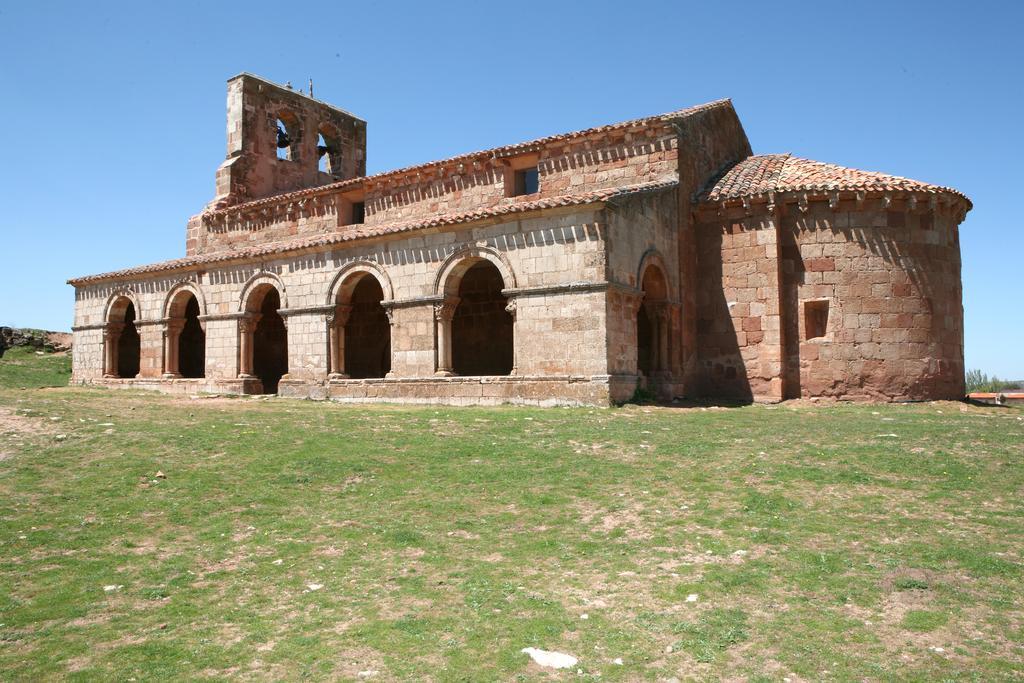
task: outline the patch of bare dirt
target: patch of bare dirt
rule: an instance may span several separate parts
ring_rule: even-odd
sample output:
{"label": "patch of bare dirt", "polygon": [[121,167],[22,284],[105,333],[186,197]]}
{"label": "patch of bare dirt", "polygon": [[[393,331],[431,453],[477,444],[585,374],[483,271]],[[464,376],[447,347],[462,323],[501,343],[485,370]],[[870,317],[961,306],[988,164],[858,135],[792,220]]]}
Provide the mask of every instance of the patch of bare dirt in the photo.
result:
{"label": "patch of bare dirt", "polygon": [[610,510],[596,506],[591,501],[578,501],[576,506],[579,511],[580,520],[583,524],[592,525],[592,531],[605,535],[618,530],[623,531],[622,536],[630,540],[644,540],[653,536],[652,524],[644,516],[645,509],[642,503],[634,500],[625,501],[618,509]]}
{"label": "patch of bare dirt", "polygon": [[481,537],[479,535],[462,529],[459,529],[447,532],[447,536],[450,537],[459,538],[465,540],[477,540]]}
{"label": "patch of bare dirt", "polygon": [[29,441],[35,437],[56,435],[59,430],[58,425],[60,421],[49,421],[42,417],[32,417],[21,415],[7,408],[0,407],[0,462],[12,456],[17,448],[24,446]]}

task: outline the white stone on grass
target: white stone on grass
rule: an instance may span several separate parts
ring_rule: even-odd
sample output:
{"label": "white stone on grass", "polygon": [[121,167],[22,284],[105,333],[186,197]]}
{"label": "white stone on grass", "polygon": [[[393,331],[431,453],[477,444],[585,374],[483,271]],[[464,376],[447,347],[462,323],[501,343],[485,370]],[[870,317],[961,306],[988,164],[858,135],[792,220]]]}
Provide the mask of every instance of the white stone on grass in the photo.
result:
{"label": "white stone on grass", "polygon": [[689,594],[686,598],[686,602],[690,603],[695,602],[697,602],[698,598],[698,594]]}
{"label": "white stone on grass", "polygon": [[532,660],[540,666],[559,669],[568,668],[572,667],[578,662],[577,658],[571,655],[552,651],[548,651],[532,647],[522,648],[521,652],[529,655]]}

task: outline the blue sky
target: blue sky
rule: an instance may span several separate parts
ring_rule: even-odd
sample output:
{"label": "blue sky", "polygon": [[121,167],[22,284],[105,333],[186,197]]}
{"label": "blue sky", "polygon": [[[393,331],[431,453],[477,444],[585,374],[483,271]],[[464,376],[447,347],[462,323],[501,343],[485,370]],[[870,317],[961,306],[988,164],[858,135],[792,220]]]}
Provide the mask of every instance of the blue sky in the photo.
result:
{"label": "blue sky", "polygon": [[1024,102],[1024,4],[1015,2],[707,2],[329,3],[90,3],[41,1],[0,4],[0,84],[5,114],[0,172],[0,324],[68,329],[74,297],[66,278],[182,256],[186,220],[214,195],[214,171],[225,151],[225,80],[242,70],[299,86],[313,76],[317,95],[368,120],[368,173],[466,152],[660,112],[731,96],[756,153],[781,152],[953,186],[970,196],[975,206],[962,227],[967,366],[1013,378],[1024,378],[1024,313],[1018,299],[1024,267],[1024,233],[1018,201],[1023,187],[1021,113]]}

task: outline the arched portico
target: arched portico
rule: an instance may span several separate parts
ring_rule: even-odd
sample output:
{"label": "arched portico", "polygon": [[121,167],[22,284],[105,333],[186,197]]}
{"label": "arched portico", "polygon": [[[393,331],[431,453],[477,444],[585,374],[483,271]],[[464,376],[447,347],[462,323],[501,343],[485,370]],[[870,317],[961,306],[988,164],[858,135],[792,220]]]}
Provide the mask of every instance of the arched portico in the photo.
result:
{"label": "arched portico", "polygon": [[140,337],[135,324],[139,310],[137,299],[133,292],[123,291],[111,296],[106,308],[104,328],[104,376],[110,378],[134,378],[140,373]]}
{"label": "arched portico", "polygon": [[263,393],[276,393],[279,381],[288,374],[288,346],[286,322],[279,312],[284,306],[283,287],[279,290],[280,282],[274,276],[260,276],[247,283],[242,301],[243,314],[239,319],[239,377],[243,379],[259,377]]}
{"label": "arched portico", "polygon": [[183,282],[175,286],[168,294],[164,308],[164,378],[184,377],[189,378],[201,378],[205,376],[205,328],[199,317],[206,314],[205,302],[201,291],[193,282]]}
{"label": "arched portico", "polygon": [[513,271],[502,255],[488,248],[474,248],[456,252],[441,266],[435,286],[440,301],[435,306],[437,348],[436,375],[510,375],[515,368],[514,333],[514,303],[502,291],[517,287]]}
{"label": "arched portico", "polygon": [[357,262],[344,267],[335,278],[330,289],[330,303],[333,307],[328,317],[330,379],[361,378],[378,378],[386,376],[391,370],[391,314],[381,303],[392,299],[391,281],[380,267],[370,262]]}

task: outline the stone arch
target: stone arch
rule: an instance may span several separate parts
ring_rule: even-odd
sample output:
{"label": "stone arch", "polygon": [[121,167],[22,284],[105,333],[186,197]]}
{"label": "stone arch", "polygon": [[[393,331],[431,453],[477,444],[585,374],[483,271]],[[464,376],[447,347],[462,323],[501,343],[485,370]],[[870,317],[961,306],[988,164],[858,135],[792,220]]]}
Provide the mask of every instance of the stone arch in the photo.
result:
{"label": "stone arch", "polygon": [[205,348],[206,344],[205,327],[200,317],[206,314],[205,300],[201,288],[193,282],[183,280],[171,288],[165,300],[164,309],[164,378],[184,377],[189,378],[201,378],[205,376]]}
{"label": "stone arch", "polygon": [[336,126],[328,122],[321,122],[317,128],[317,148],[318,170],[332,175],[339,176],[343,174],[343,163],[341,137]]}
{"label": "stone arch", "polygon": [[133,378],[139,374],[141,363],[141,339],[135,323],[140,318],[138,300],[134,292],[127,290],[120,290],[113,293],[108,300],[104,316],[104,376],[115,378]]}
{"label": "stone arch", "polygon": [[387,376],[391,370],[391,324],[390,310],[385,308],[384,303],[393,300],[393,291],[390,279],[379,265],[368,261],[357,261],[344,266],[335,277],[328,291],[329,303],[333,308],[327,318],[328,323],[331,379],[356,378],[379,378]]}
{"label": "stone arch", "polygon": [[162,309],[164,319],[171,318],[182,317],[184,303],[187,298],[183,292],[189,292],[195,297],[199,307],[200,315],[206,316],[207,310],[205,298],[202,288],[195,282],[186,280],[182,280],[173,285],[166,295]]}
{"label": "stone arch", "polygon": [[104,323],[112,322],[116,318],[122,322],[126,310],[129,303],[133,305],[137,319],[141,319],[141,310],[137,296],[131,289],[119,289],[111,294],[108,299],[104,309]]}
{"label": "stone arch", "polygon": [[643,289],[645,278],[652,267],[659,270],[664,279],[665,290],[661,294],[660,298],[665,299],[669,299],[669,290],[670,282],[668,278],[669,269],[667,267],[664,258],[656,248],[650,248],[645,252],[641,258],[637,273],[636,281],[638,289]]}
{"label": "stone arch", "polygon": [[239,301],[238,313],[258,313],[262,300],[262,296],[253,296],[258,293],[265,294],[267,285],[277,290],[281,304],[280,308],[287,308],[287,295],[285,287],[278,275],[268,271],[262,271],[252,276],[243,287]]}
{"label": "stone arch", "polygon": [[366,273],[376,278],[383,292],[385,302],[394,299],[393,287],[390,278],[385,270],[377,263],[366,260],[358,260],[344,265],[338,272],[333,279],[328,290],[326,304],[331,305],[342,303],[351,298],[352,290],[359,279],[351,277],[358,273]]}
{"label": "stone arch", "polygon": [[277,393],[279,381],[288,373],[288,339],[286,322],[279,312],[287,306],[283,284],[277,276],[268,272],[262,272],[253,276],[244,286],[240,306],[242,315],[239,322],[240,378],[259,378],[262,393]]}
{"label": "stone arch", "polygon": [[516,288],[517,283],[511,266],[502,254],[488,247],[473,247],[456,251],[448,257],[439,270],[435,283],[435,291],[441,300],[435,308],[437,323],[437,373],[444,375],[509,375],[515,371],[514,332],[515,320],[513,306],[504,292]]}
{"label": "stone arch", "polygon": [[666,373],[669,369],[669,325],[670,321],[669,286],[668,272],[664,260],[656,250],[652,249],[644,254],[637,272],[637,286],[641,293],[641,304],[637,307],[636,324],[636,345],[637,353],[636,364],[638,373],[649,378],[654,375]]}
{"label": "stone arch", "polygon": [[505,255],[491,247],[468,247],[455,251],[446,258],[439,269],[435,279],[434,292],[439,297],[456,296],[462,278],[471,267],[482,260],[490,261],[500,273],[506,289],[514,289],[518,286],[514,271]]}
{"label": "stone arch", "polygon": [[274,120],[274,142],[275,156],[280,160],[299,161],[299,155],[300,141],[302,137],[302,128],[300,118],[288,108],[282,108],[277,111]]}

